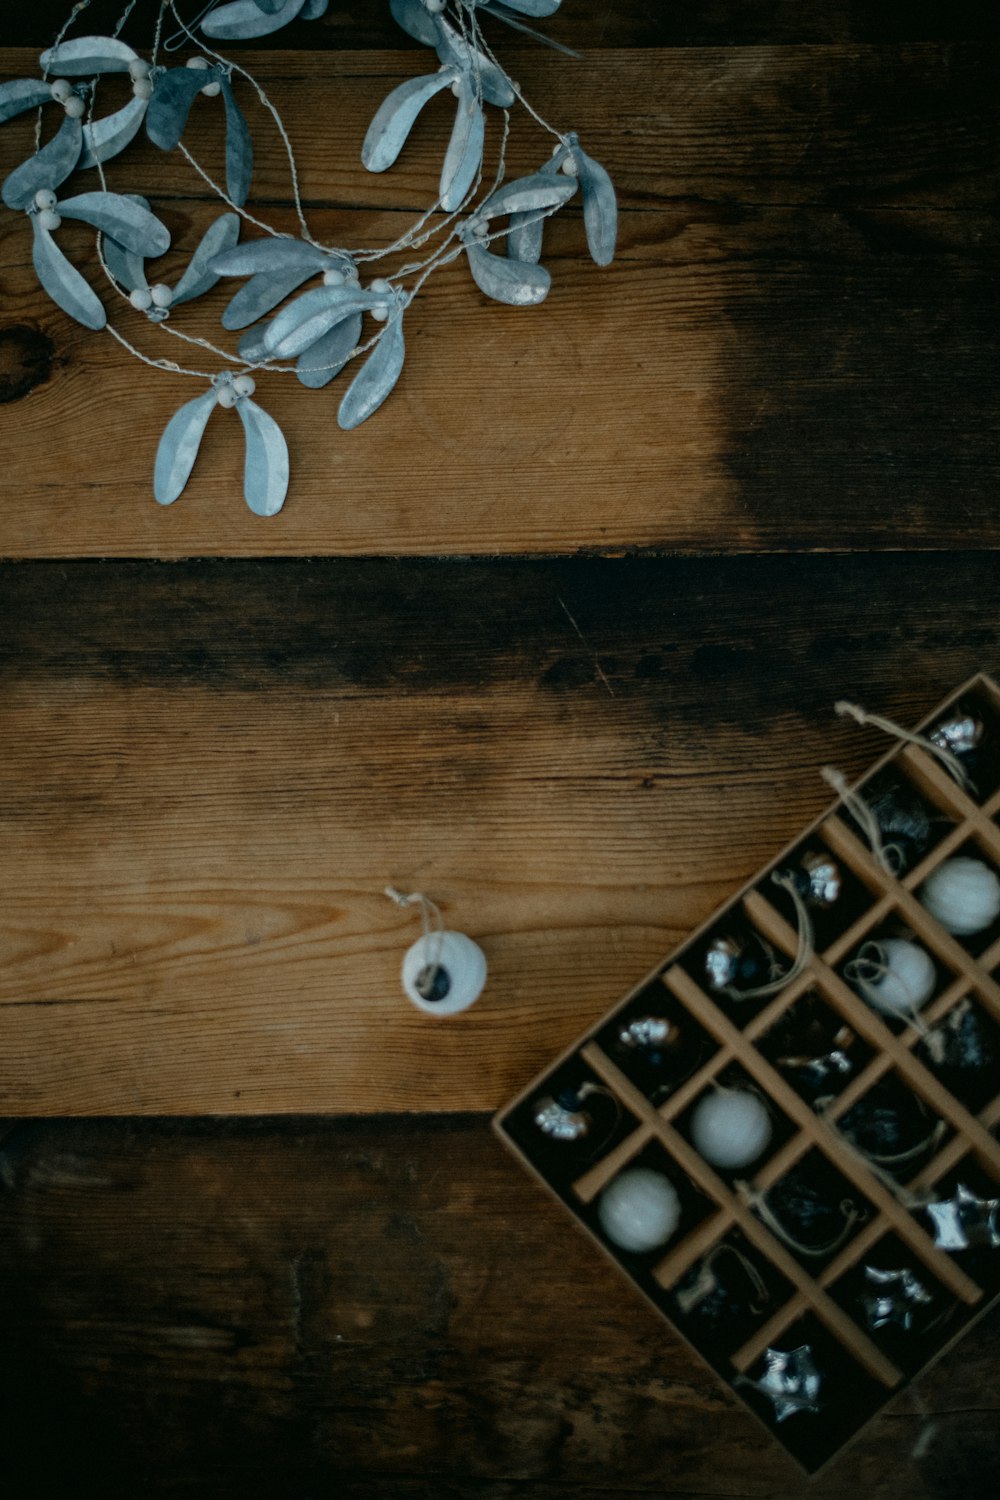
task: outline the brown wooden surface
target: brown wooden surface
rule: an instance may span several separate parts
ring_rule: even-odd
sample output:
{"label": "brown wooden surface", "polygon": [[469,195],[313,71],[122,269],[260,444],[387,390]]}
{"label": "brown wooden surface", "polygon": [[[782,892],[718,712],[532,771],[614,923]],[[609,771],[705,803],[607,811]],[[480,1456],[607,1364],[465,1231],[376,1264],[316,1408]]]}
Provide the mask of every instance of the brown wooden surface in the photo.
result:
{"label": "brown wooden surface", "polygon": [[[637,1495],[779,1499],[808,1493],[793,1466],[490,1137],[486,1118],[826,804],[819,764],[861,770],[885,745],[831,713],[842,696],[912,723],[973,670],[997,670],[997,7],[988,1],[568,0],[547,29],[586,50],[578,64],[495,35],[534,99],[609,165],[622,195],[620,256],[605,272],[587,262],[576,209],[550,226],[551,298],[531,314],[489,305],[458,267],[433,280],[409,319],[407,371],[386,409],[353,436],[333,427],[334,396],[261,389],[290,436],[294,482],[283,514],[261,523],[243,507],[237,425],[215,416],[190,490],[167,512],[153,504],[149,475],[159,431],[191,386],[133,365],[109,340],[74,327],[33,287],[24,220],[0,216],[0,862],[0,1106],[12,1123],[0,1157],[0,1286],[6,1311],[0,1399],[4,1500],[237,1500],[620,1500]],[[324,237],[377,243],[427,201],[443,124],[423,122],[397,169],[375,180],[349,166],[377,100],[424,62],[373,0],[333,0],[323,22],[290,27],[260,59],[300,146],[309,218]],[[979,1500],[1000,1481],[993,1314],[919,1384],[933,1427],[902,1397],[808,1491],[822,1499]],[[398,992],[397,966],[418,925],[379,895],[386,881],[426,889],[488,952],[491,980],[478,1006],[449,1026],[423,1020]],[[157,180],[180,263],[212,211],[190,174],[146,147],[108,173],[125,190]],[[47,0],[2,17],[0,76],[32,71],[64,13]],[[264,215],[291,228],[286,188],[254,113]],[[29,126],[0,129],[2,170],[26,153]],[[217,162],[211,102],[201,100],[193,140]],[[515,130],[515,169],[548,152],[539,136]],[[95,0],[86,25],[99,32],[118,7]],[[89,234],[66,226],[64,245],[87,257]],[[173,1120],[52,1119],[111,1112]]]}

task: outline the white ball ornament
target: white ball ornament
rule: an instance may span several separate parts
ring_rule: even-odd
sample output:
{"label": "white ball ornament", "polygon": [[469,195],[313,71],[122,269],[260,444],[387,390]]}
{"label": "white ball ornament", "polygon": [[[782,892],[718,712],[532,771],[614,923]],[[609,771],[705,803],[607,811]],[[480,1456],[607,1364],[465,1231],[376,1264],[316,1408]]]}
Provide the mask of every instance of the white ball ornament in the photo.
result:
{"label": "white ball ornament", "polygon": [[929,877],[919,893],[921,902],[930,914],[950,933],[961,936],[975,934],[990,926],[1000,915],[1000,880],[994,870],[979,859],[959,855],[942,863]]}
{"label": "white ball ornament", "polygon": [[145,60],[141,58],[135,58],[130,61],[129,66],[129,75],[133,82],[146,79],[149,77],[151,70],[150,64]]}
{"label": "white ball ornament", "polygon": [[148,311],[153,304],[152,293],[148,287],[140,287],[131,291],[129,295],[129,300],[134,309],[140,311]]}
{"label": "white ball ornament", "polygon": [[324,285],[329,286],[339,286],[344,284],[345,280],[345,275],[341,270],[331,269],[324,272],[322,279]]}
{"label": "white ball ornament", "polygon": [[152,305],[160,309],[165,309],[170,307],[173,301],[173,292],[170,286],[162,283],[152,285],[150,289]]}
{"label": "white ball ornament", "polygon": [[235,406],[237,399],[237,395],[232,383],[227,382],[218,386],[216,396],[217,404],[224,408],[229,409]]}
{"label": "white ball ornament", "polygon": [[35,194],[34,201],[36,208],[43,210],[55,210],[57,199],[55,192],[50,189],[43,189],[38,190]]}
{"label": "white ball ornament", "polygon": [[139,78],[134,80],[132,87],[134,97],[148,101],[152,97],[153,91],[153,83],[147,76],[146,78]]}
{"label": "white ball ornament", "polygon": [[639,1167],[629,1169],[619,1174],[602,1193],[598,1205],[598,1217],[601,1228],[609,1240],[620,1248],[635,1253],[647,1253],[666,1243],[675,1232],[681,1217],[681,1203],[675,1188],[668,1178],[652,1169]]}
{"label": "white ball ornament", "polygon": [[67,79],[61,78],[56,78],[50,85],[50,92],[53,99],[58,102],[65,104],[73,95],[73,91],[72,86]]}
{"label": "white ball ornament", "polygon": [[756,1160],[768,1146],[772,1135],[772,1123],[766,1106],[756,1094],[741,1089],[720,1089],[709,1092],[700,1100],[693,1113],[691,1124],[691,1134],[694,1145],[707,1162],[724,1169],[741,1168]]}
{"label": "white ball ornament", "polygon": [[925,950],[908,939],[887,938],[865,946],[854,966],[854,976],[851,981],[862,996],[871,1006],[885,1014],[906,1017],[921,1007],[933,994],[936,983],[936,971],[932,960]]}
{"label": "white ball ornament", "polygon": [[40,211],[38,215],[38,223],[44,230],[53,231],[57,229],[61,226],[62,221],[61,217],[58,213],[51,210],[46,209]]}
{"label": "white ball ornament", "polygon": [[248,375],[241,375],[236,377],[233,383],[233,388],[237,396],[242,397],[248,397],[253,395],[256,389],[256,384],[252,377]]}
{"label": "white ball ornament", "polygon": [[482,992],[487,976],[486,958],[478,945],[465,934],[445,930],[428,932],[411,945],[404,956],[401,973],[402,986],[407,996],[418,1009],[436,1017],[455,1015],[469,1008]]}
{"label": "white ball ornament", "polygon": [[65,114],[70,118],[77,119],[82,118],[85,111],[85,105],[83,100],[77,95],[73,94],[65,101],[64,106]]}

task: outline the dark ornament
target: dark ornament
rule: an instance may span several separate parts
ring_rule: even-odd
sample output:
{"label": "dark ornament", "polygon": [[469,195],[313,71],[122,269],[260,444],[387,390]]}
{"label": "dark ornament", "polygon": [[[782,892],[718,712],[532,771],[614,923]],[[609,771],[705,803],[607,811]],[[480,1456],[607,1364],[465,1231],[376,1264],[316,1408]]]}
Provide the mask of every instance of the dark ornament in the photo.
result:
{"label": "dark ornament", "polygon": [[797,866],[782,873],[791,881],[799,895],[808,905],[819,908],[828,908],[835,904],[841,894],[842,878],[839,866],[829,855],[812,850],[803,857]]}
{"label": "dark ornament", "polygon": [[787,1352],[768,1347],[765,1353],[766,1370],[763,1376],[750,1383],[774,1404],[774,1421],[779,1423],[800,1412],[818,1413],[820,1409],[818,1398],[822,1383],[822,1378],[814,1360],[810,1346],[806,1344]]}
{"label": "dark ornament", "polygon": [[897,1327],[907,1332],[913,1330],[916,1310],[927,1307],[934,1300],[931,1294],[908,1268],[885,1270],[866,1265],[863,1270],[868,1289],[859,1299],[864,1309],[869,1329],[876,1330],[887,1327]]}
{"label": "dark ornament", "polygon": [[941,1067],[964,1071],[977,1071],[996,1066],[997,1054],[984,1029],[981,1019],[967,998],[956,1005],[928,1035],[924,1045],[933,1062]]}
{"label": "dark ornament", "polygon": [[925,806],[915,794],[895,785],[877,793],[869,799],[868,805],[877,823],[887,851],[897,850],[895,858],[900,872],[916,864],[929,848],[932,835],[931,821]]}
{"label": "dark ornament", "polygon": [[1000,1199],[988,1200],[980,1198],[963,1184],[958,1184],[952,1198],[927,1205],[925,1210],[932,1222],[936,1247],[951,1251],[964,1250],[973,1247],[997,1248],[1000,1244],[1000,1225],[998,1221]]}
{"label": "dark ornament", "polygon": [[775,980],[781,972],[773,950],[754,934],[743,938],[727,935],[714,938],[706,952],[704,966],[709,988],[718,993],[730,991],[751,990]]}
{"label": "dark ornament", "polygon": [[563,1089],[554,1096],[546,1096],[536,1101],[533,1111],[534,1123],[542,1132],[556,1141],[574,1141],[586,1136],[592,1123],[590,1115],[581,1108],[584,1091],[583,1087],[581,1090]]}

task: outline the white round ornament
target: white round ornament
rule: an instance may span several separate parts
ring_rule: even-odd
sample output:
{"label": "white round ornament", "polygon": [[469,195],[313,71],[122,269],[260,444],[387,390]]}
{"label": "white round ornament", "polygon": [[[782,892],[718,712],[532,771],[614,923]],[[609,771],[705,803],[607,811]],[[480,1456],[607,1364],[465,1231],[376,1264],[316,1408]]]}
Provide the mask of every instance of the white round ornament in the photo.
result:
{"label": "white round ornament", "polygon": [[665,1176],[651,1169],[639,1167],[627,1170],[618,1175],[603,1192],[598,1203],[598,1220],[607,1238],[622,1249],[636,1253],[648,1252],[665,1243],[675,1232],[681,1216],[681,1204],[675,1188]]}
{"label": "white round ornament", "polygon": [[746,1166],[760,1156],[772,1138],[772,1123],[766,1106],[756,1094],[742,1089],[719,1089],[708,1093],[700,1100],[693,1113],[691,1124],[691,1134],[694,1145],[707,1162],[725,1169],[734,1169]]}
{"label": "white round ornament", "polygon": [[437,1017],[454,1015],[470,1007],[480,995],[486,981],[487,967],[485,956],[477,944],[465,934],[446,930],[429,932],[413,943],[404,956],[401,975],[403,989],[413,1004],[426,1013]]}
{"label": "white round ornament", "polygon": [[1000,914],[1000,880],[994,870],[980,860],[965,856],[959,856],[945,861],[930,875],[919,893],[921,902],[930,914],[950,933],[961,936],[975,934],[990,926]]}
{"label": "white round ornament", "polygon": [[933,962],[925,950],[907,939],[886,938],[867,946],[868,952],[863,951],[852,982],[864,999],[874,1008],[886,1014],[906,1016],[919,1009],[933,994],[936,983],[936,973]]}

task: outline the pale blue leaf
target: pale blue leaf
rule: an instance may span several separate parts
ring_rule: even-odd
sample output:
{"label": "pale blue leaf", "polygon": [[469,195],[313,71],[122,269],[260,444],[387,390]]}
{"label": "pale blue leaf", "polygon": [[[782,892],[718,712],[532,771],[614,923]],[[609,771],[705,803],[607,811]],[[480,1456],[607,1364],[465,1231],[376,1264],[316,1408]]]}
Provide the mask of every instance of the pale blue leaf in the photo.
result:
{"label": "pale blue leaf", "polygon": [[325,386],[337,375],[361,340],[362,315],[358,313],[347,317],[316,342],[299,357],[296,363],[297,377],[303,385],[316,389]]}
{"label": "pale blue leaf", "polygon": [[419,0],[390,0],[390,10],[398,25],[412,37],[426,45],[436,47],[439,39],[435,20],[426,10]]}
{"label": "pale blue leaf", "polygon": [[42,67],[47,73],[59,76],[87,76],[110,72],[128,72],[130,63],[138,58],[139,53],[115,37],[87,36],[66,40],[42,53],[40,60]]}
{"label": "pale blue leaf", "polygon": [[280,10],[285,3],[285,0],[253,0],[253,2],[259,10],[267,14],[273,14]]}
{"label": "pale blue leaf", "polygon": [[0,85],[0,124],[31,108],[52,102],[52,98],[49,84],[33,79],[18,79]]}
{"label": "pale blue leaf", "polygon": [[307,0],[300,14],[302,19],[307,20],[313,20],[321,18],[327,11],[329,4],[329,0]]}
{"label": "pale blue leaf", "polygon": [[148,101],[135,97],[116,112],[83,126],[83,150],[77,165],[81,170],[111,159],[125,149],[138,132],[147,109]]}
{"label": "pale blue leaf", "polygon": [[216,285],[219,278],[217,273],[210,269],[210,265],[216,254],[232,246],[238,238],[240,227],[239,215],[227,212],[219,216],[209,227],[203,236],[182,276],[174,289],[172,307],[202,295]]}
{"label": "pale blue leaf", "polygon": [[163,254],[170,247],[170,236],[166,226],[134,197],[95,191],[59,201],[58,211],[62,216],[79,219],[89,223],[129,250],[146,258],[151,258]]}
{"label": "pale blue leaf", "polygon": [[306,293],[280,312],[269,326],[263,340],[272,357],[281,359],[296,358],[344,318],[384,304],[392,295],[362,291],[355,283],[337,287],[321,287]]}
{"label": "pale blue leaf", "polygon": [[492,253],[484,246],[470,239],[465,243],[471,272],[477,284],[485,294],[495,300],[514,306],[527,306],[536,305],[546,298],[551,285],[551,276],[545,268],[536,264],[498,256]]}
{"label": "pale blue leaf", "polygon": [[561,0],[502,0],[502,4],[507,8],[534,18],[545,18],[554,14],[559,8]]}
{"label": "pale blue leaf", "polygon": [[126,249],[111,238],[105,237],[103,244],[104,259],[112,276],[128,290],[148,289],[144,258]]}
{"label": "pale blue leaf", "polygon": [[155,74],[153,94],[148,103],[146,118],[146,129],[149,139],[162,150],[171,150],[176,147],[183,133],[192,104],[200,89],[217,77],[217,70],[180,67]]}
{"label": "pale blue leaf", "polygon": [[585,229],[591,257],[600,266],[608,265],[614,258],[617,234],[617,199],[612,181],[606,170],[574,143],[573,150],[583,195],[583,209]]}
{"label": "pale blue leaf", "polygon": [[516,95],[506,74],[477,49],[470,46],[441,15],[437,19],[438,38],[437,49],[440,60],[479,80],[483,98],[488,102],[501,107],[508,107],[514,103]]}
{"label": "pale blue leaf", "polygon": [[235,403],[246,434],[246,453],[244,473],[244,497],[251,511],[260,516],[271,516],[280,511],[286,497],[289,477],[289,459],[287,445],[281,429],[272,417],[246,396]]}
{"label": "pale blue leaf", "polygon": [[216,257],[211,268],[219,274],[227,276],[255,275],[264,272],[289,270],[295,268],[307,270],[326,269],[331,263],[329,254],[305,241],[283,236],[271,236],[264,238],[245,242]]}
{"label": "pale blue leaf", "polygon": [[511,213],[544,212],[562,205],[575,193],[577,186],[576,178],[564,174],[541,171],[502,185],[475,213],[476,219],[489,219]]}
{"label": "pale blue leaf", "polygon": [[226,180],[229,197],[239,208],[244,205],[248,195],[253,172],[253,148],[249,130],[244,116],[235,99],[230,81],[223,76],[221,82],[226,118]]}
{"label": "pale blue leaf", "polygon": [[482,163],[485,128],[483,110],[477,99],[467,76],[463,75],[459,81],[456,117],[442,169],[439,187],[441,206],[449,212],[459,209],[476,182]]}
{"label": "pale blue leaf", "polygon": [[382,172],[389,168],[397,159],[421,110],[432,97],[451,85],[453,78],[446,71],[407,80],[392,91],[381,104],[371,122],[362,145],[361,159],[364,166],[371,172]]}
{"label": "pale blue leaf", "polygon": [[33,240],[33,263],[40,282],[46,292],[63,311],[86,327],[96,330],[103,328],[107,321],[105,308],[94,291],[58,248],[48,231],[39,224],[37,216],[32,216]]}
{"label": "pale blue leaf", "polygon": [[256,365],[266,362],[272,358],[263,341],[266,333],[267,324],[260,327],[251,329],[240,338],[237,345],[237,352],[241,360],[248,364]]}
{"label": "pale blue leaf", "polygon": [[264,14],[252,0],[234,0],[229,4],[223,5],[209,13],[201,23],[202,32],[211,37],[226,40],[238,40],[256,38],[276,31],[294,19],[303,9],[306,0],[288,0],[272,14]]}
{"label": "pale blue leaf", "polygon": [[383,333],[344,395],[338,410],[338,423],[343,430],[351,430],[360,425],[382,405],[396,384],[402,370],[405,356],[405,345],[402,324],[402,305],[393,309]]}
{"label": "pale blue leaf", "polygon": [[534,212],[511,213],[506,240],[506,252],[509,258],[529,263],[537,263],[540,258],[542,249],[545,220],[542,214]]}
{"label": "pale blue leaf", "polygon": [[208,420],[218,401],[214,387],[181,407],[170,420],[161,438],[157,451],[154,469],[154,494],[158,503],[165,505],[173,503],[183,491],[193,469]]}
{"label": "pale blue leaf", "polygon": [[57,134],[40,150],[8,175],[0,191],[4,204],[13,209],[25,209],[33,202],[36,192],[42,189],[54,189],[68,177],[76,165],[82,148],[82,126],[80,120],[66,116]]}
{"label": "pale blue leaf", "polygon": [[314,268],[293,267],[284,271],[265,271],[252,276],[233,297],[222,314],[221,323],[227,330],[234,331],[245,328],[270,312],[315,274]]}

